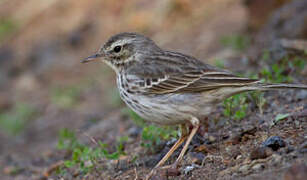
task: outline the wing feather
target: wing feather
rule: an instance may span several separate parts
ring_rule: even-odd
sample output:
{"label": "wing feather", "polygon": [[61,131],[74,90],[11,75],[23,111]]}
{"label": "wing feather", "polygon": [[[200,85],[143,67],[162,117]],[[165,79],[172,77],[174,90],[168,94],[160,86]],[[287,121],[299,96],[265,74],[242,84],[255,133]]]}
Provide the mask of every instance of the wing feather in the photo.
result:
{"label": "wing feather", "polygon": [[[239,87],[258,82],[259,80],[240,77],[235,75],[230,72],[216,68],[216,67],[208,65],[192,57],[177,53],[172,52],[171,57],[166,54],[164,56],[160,55],[156,57],[152,56],[148,59],[150,60],[145,63],[143,62],[127,70],[127,74],[132,74],[139,77],[145,81],[151,80],[148,86],[144,86],[142,92],[150,94],[157,94],[176,93],[189,92],[189,93],[206,91],[224,87]],[[165,62],[162,58],[166,56],[168,57],[163,59],[165,59]],[[179,61],[188,61],[184,63]]]}

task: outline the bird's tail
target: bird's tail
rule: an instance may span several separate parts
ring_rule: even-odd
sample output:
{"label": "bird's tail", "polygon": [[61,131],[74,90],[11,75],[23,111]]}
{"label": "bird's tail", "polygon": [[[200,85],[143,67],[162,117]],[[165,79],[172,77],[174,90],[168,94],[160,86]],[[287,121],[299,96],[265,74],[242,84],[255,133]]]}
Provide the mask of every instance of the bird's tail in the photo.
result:
{"label": "bird's tail", "polygon": [[270,90],[287,89],[306,89],[307,91],[307,85],[301,84],[293,84],[277,83],[256,83],[251,86],[255,88],[255,90]]}
{"label": "bird's tail", "polygon": [[224,99],[236,94],[248,91],[266,91],[270,90],[289,89],[298,89],[307,90],[307,85],[301,84],[294,84],[276,83],[262,83],[258,81],[259,82],[255,82],[238,86],[227,87],[223,88],[219,88],[219,90],[215,92],[215,96],[218,97],[220,98],[218,99]]}

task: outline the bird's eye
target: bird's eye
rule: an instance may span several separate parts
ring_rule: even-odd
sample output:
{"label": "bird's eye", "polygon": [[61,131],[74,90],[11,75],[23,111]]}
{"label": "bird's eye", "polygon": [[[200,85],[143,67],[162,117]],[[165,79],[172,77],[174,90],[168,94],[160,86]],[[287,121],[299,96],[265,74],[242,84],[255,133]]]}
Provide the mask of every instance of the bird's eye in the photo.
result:
{"label": "bird's eye", "polygon": [[119,52],[121,51],[121,46],[115,46],[114,48],[114,52],[118,53]]}

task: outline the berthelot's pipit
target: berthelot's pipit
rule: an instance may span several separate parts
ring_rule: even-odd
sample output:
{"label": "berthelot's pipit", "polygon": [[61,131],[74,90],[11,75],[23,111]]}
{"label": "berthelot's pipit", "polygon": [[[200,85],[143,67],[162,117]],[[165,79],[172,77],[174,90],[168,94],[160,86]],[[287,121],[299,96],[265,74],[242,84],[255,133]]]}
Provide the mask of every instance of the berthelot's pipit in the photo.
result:
{"label": "berthelot's pipit", "polygon": [[[88,62],[95,59],[101,58],[116,72],[117,78],[117,84],[121,97],[126,104],[138,114],[146,120],[163,125],[180,125],[181,132],[181,136],[165,156],[164,156],[147,177],[148,180],[156,168],[160,168],[175,150],[186,140],[186,142],[179,156],[171,168],[177,168],[178,163],[181,161],[192,139],[199,127],[200,121],[204,116],[208,115],[215,106],[226,98],[241,92],[259,90],[266,90],[286,88],[292,88],[307,89],[307,85],[297,84],[272,84],[262,83],[255,79],[251,79],[237,76],[228,71],[220,69],[202,62],[191,56],[175,52],[167,51],[160,48],[150,39],[142,35],[134,33],[121,33],[113,36],[102,46],[96,54],[85,59],[81,62]],[[188,126],[194,126],[190,132]]]}

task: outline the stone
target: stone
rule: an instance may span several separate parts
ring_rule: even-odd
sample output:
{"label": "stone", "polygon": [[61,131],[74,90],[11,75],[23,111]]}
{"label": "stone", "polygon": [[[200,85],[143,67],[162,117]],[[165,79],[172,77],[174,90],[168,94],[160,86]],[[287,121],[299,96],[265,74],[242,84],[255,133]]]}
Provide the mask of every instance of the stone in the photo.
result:
{"label": "stone", "polygon": [[274,151],[276,151],[281,148],[286,146],[286,144],[284,140],[279,136],[271,136],[262,143],[262,146],[271,148]]}
{"label": "stone", "polygon": [[196,152],[189,152],[187,156],[187,158],[190,164],[196,164],[201,165],[203,161],[206,156],[202,153]]}
{"label": "stone", "polygon": [[265,168],[265,165],[262,163],[258,163],[260,164],[255,164],[252,168],[253,170],[258,171],[259,171]]}
{"label": "stone", "polygon": [[196,168],[195,165],[192,164],[191,166],[187,166],[187,167],[183,169],[185,170],[183,170],[185,175],[187,175],[191,174],[192,171]]}
{"label": "stone", "polygon": [[264,159],[270,156],[271,154],[272,156],[272,150],[270,148],[264,147],[259,147],[255,149],[251,152],[250,157],[251,160],[260,159]]}
{"label": "stone", "polygon": [[244,165],[240,167],[239,170],[241,173],[246,174],[247,174],[249,169],[250,169],[250,166],[248,165]]}

